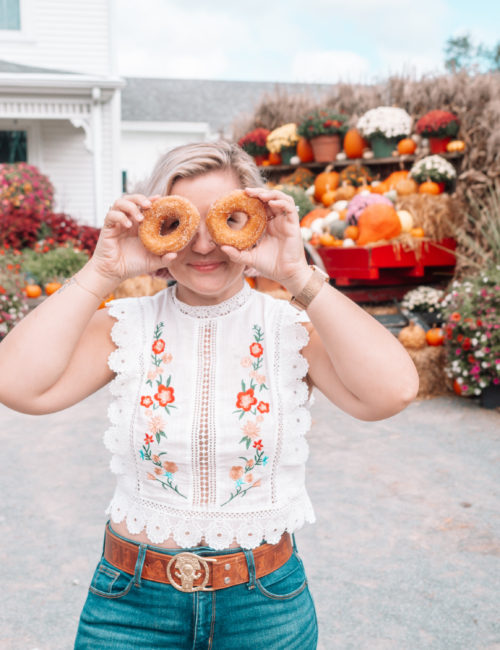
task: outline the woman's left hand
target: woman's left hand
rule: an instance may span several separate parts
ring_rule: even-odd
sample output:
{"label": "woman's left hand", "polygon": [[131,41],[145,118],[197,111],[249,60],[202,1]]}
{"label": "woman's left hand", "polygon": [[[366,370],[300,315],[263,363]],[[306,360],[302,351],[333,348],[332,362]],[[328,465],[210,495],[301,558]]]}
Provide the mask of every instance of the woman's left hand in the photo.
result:
{"label": "woman's left hand", "polygon": [[298,212],[292,197],[278,190],[263,188],[246,188],[246,193],[251,197],[259,198],[265,205],[268,219],[265,233],[255,247],[248,250],[240,251],[230,245],[221,247],[233,262],[241,263],[254,268],[262,275],[279,283],[286,287],[296,277],[303,275],[307,265],[300,229]]}

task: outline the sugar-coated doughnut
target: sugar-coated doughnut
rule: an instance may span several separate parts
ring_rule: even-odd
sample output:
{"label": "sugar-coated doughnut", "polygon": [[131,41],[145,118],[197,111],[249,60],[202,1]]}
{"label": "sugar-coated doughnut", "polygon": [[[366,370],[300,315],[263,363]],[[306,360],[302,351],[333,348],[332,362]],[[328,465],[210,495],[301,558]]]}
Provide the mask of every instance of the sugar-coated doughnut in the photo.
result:
{"label": "sugar-coated doughnut", "polygon": [[[229,245],[241,250],[249,248],[255,244],[265,230],[267,219],[265,204],[257,198],[248,196],[243,190],[235,190],[215,202],[208,212],[206,219],[206,224],[213,241],[220,245]],[[230,216],[238,211],[247,214],[248,220],[240,230],[232,229],[227,222]]]}
{"label": "sugar-coated doughnut", "polygon": [[153,253],[161,256],[168,252],[173,252],[183,249],[191,239],[199,226],[200,215],[196,207],[186,198],[175,195],[170,195],[156,200],[149,209],[143,212],[144,219],[139,227],[138,234],[144,246]]}

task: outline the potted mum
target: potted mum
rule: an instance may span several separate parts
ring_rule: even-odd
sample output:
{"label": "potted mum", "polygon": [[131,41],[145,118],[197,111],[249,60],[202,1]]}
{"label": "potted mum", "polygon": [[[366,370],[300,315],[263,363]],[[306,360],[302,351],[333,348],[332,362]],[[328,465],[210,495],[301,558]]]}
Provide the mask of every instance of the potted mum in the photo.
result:
{"label": "potted mum", "polygon": [[418,134],[429,139],[429,145],[431,153],[437,154],[446,152],[446,145],[457,135],[459,128],[459,120],[457,115],[448,111],[440,110],[432,110],[427,113],[418,120],[415,127]]}
{"label": "potted mum", "polygon": [[410,170],[410,177],[419,183],[423,183],[427,181],[431,181],[440,185],[440,190],[442,191],[451,189],[456,177],[456,171],[452,164],[439,155],[427,156],[416,162]]}
{"label": "potted mum", "polygon": [[401,302],[401,308],[419,317],[430,327],[436,325],[440,326],[442,323],[442,301],[445,294],[444,290],[429,286],[420,286],[407,292],[404,296]]}
{"label": "potted mum", "polygon": [[298,127],[298,134],[310,141],[316,162],[329,162],[335,159],[341,148],[341,138],[346,132],[348,128],[346,115],[337,113],[328,109],[321,109],[317,108],[306,114],[303,118]]}
{"label": "potted mum", "polygon": [[374,154],[375,158],[389,157],[396,148],[398,141],[409,136],[411,132],[412,120],[411,116],[402,108],[382,106],[367,111],[358,121],[356,127],[365,139],[369,140]]}
{"label": "potted mum", "polygon": [[491,407],[500,406],[500,265],[491,262],[484,270],[477,274],[453,282],[442,303],[445,320],[446,345],[448,366],[447,373],[454,381],[454,391],[465,396],[478,396],[482,406]]}
{"label": "potted mum", "polygon": [[28,306],[27,298],[23,291],[25,284],[20,265],[21,254],[16,250],[5,247],[0,249],[0,340],[2,340],[17,323],[25,316],[29,309]]}
{"label": "potted mum", "polygon": [[268,152],[266,144],[267,137],[271,131],[267,129],[259,127],[252,130],[239,139],[238,144],[241,148],[245,150],[249,155],[253,156],[257,164],[261,165],[263,161],[267,158]]}
{"label": "potted mum", "polygon": [[270,132],[266,140],[267,149],[274,154],[280,154],[282,164],[290,164],[290,160],[296,154],[296,147],[299,137],[297,130],[297,125],[294,123],[289,123],[276,128]]}

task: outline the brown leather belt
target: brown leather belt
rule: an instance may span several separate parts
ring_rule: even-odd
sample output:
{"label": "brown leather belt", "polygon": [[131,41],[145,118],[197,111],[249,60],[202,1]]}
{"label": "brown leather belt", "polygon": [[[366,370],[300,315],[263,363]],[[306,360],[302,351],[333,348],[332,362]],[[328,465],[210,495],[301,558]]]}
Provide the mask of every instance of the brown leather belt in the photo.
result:
{"label": "brown leather belt", "polygon": [[[156,552],[147,548],[141,575],[142,579],[169,584],[181,591],[189,593],[197,591],[212,591],[238,585],[249,581],[249,573],[246,557],[243,552],[212,556],[204,556],[189,552],[183,552],[172,554]],[[264,544],[253,550],[256,578],[260,578],[283,566],[292,554],[292,541],[289,533],[285,533],[277,544]],[[140,546],[116,536],[107,525],[105,534],[104,555],[105,559],[116,568],[134,576]]]}

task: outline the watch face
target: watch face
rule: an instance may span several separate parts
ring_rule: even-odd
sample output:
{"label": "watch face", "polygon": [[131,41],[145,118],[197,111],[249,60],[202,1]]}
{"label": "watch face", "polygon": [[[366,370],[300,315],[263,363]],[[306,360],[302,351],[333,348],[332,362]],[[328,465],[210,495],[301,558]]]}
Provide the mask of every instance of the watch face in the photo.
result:
{"label": "watch face", "polygon": [[320,274],[326,279],[324,280],[329,280],[329,275],[323,270],[317,266],[315,265],[311,265],[312,270],[313,269]]}

